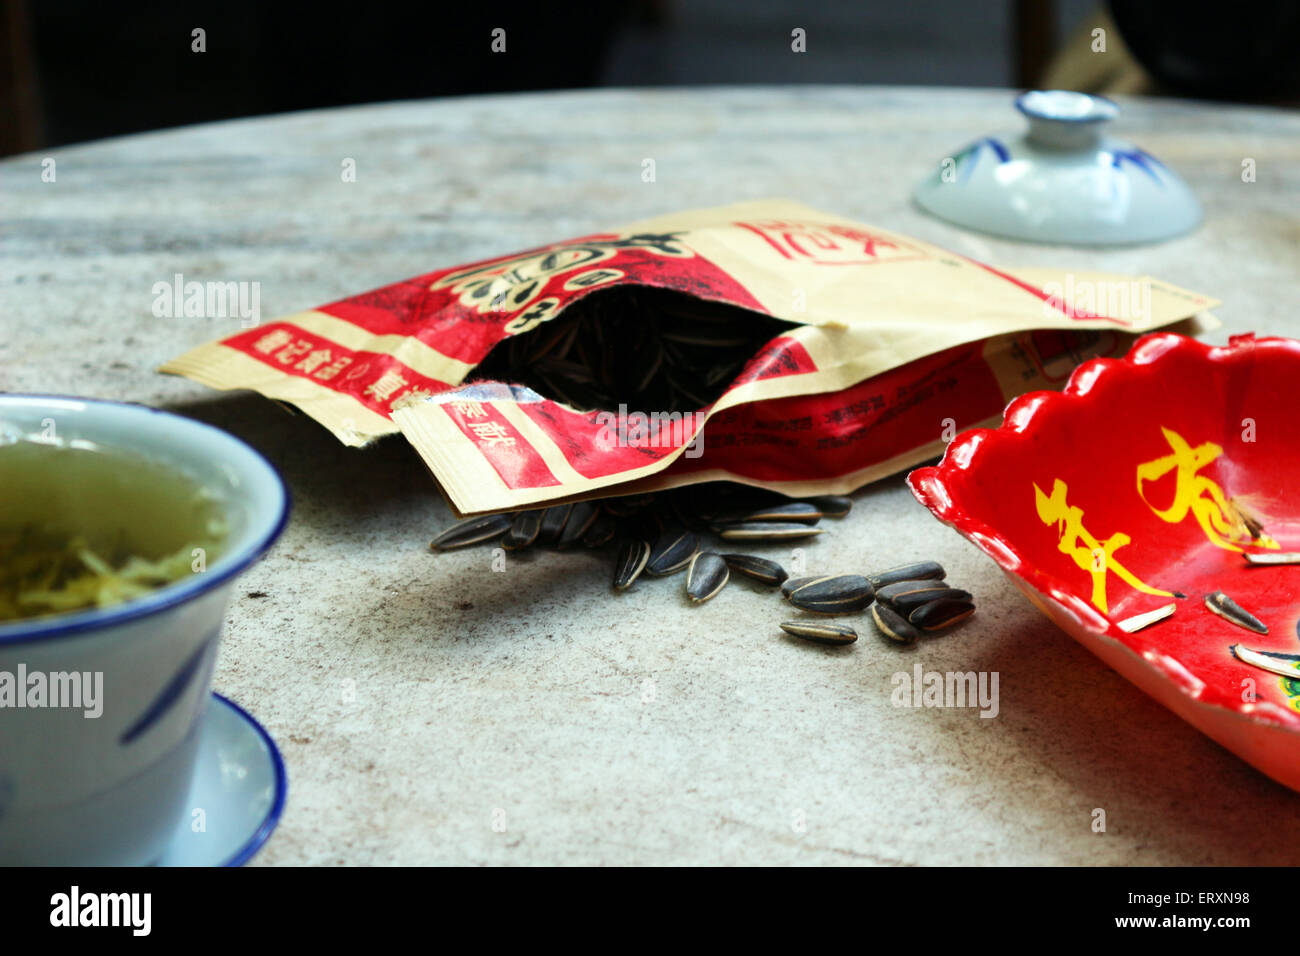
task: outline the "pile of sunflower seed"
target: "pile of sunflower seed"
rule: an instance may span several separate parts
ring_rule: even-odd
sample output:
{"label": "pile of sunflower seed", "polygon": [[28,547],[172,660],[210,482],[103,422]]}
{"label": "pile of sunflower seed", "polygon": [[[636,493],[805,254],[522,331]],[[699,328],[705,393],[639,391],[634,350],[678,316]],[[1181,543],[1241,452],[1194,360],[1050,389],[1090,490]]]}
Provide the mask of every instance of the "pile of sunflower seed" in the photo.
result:
{"label": "pile of sunflower seed", "polygon": [[[881,635],[897,643],[910,644],[923,634],[940,631],[959,623],[974,613],[975,606],[971,592],[947,585],[944,568],[935,561],[921,561],[866,575],[844,574],[787,579],[781,586],[782,595],[796,608],[819,615],[857,613],[869,609],[876,628]],[[855,642],[858,636],[854,627],[836,622],[824,622],[813,619],[782,622],[781,628],[792,635],[822,644],[845,645]]]}
{"label": "pile of sunflower seed", "polygon": [[[946,584],[944,568],[930,560],[870,574],[834,574],[790,579],[779,563],[765,557],[730,549],[748,543],[788,542],[822,535],[821,519],[846,516],[853,503],[846,497],[834,495],[795,499],[721,482],[672,491],[588,501],[467,519],[440,533],[431,544],[432,550],[448,550],[476,544],[496,544],[510,552],[535,547],[567,548],[618,545],[611,583],[615,590],[626,591],[643,577],[661,578],[685,572],[685,593],[693,604],[703,604],[728,585],[733,571],[757,584],[777,589],[796,608],[819,616],[870,612],[880,634],[897,643],[913,643],[919,635],[948,628],[974,613],[971,593]],[[779,624],[786,633],[820,644],[845,645],[858,640],[855,628],[842,623],[803,618]],[[712,537],[722,543],[710,547]]]}
{"label": "pile of sunflower seed", "polygon": [[790,324],[737,306],[703,300],[678,291],[642,287],[621,287],[590,293],[556,317],[523,334],[509,337],[498,344],[475,369],[473,379],[519,384],[580,411],[617,410],[621,403],[638,410],[694,411],[710,405],[727,389],[749,360],[770,340],[790,328]]}

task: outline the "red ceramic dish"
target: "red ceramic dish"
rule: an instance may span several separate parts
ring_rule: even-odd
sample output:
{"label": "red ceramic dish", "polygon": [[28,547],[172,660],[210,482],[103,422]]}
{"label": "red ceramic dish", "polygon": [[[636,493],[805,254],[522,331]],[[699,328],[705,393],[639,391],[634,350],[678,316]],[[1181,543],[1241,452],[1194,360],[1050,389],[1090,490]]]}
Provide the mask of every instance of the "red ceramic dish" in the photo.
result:
{"label": "red ceramic dish", "polygon": [[[915,496],[936,515],[992,557],[1040,610],[1120,673],[1212,738],[1285,785],[1300,791],[1300,564],[1256,566],[1244,554],[1300,552],[1300,348],[1300,340],[1238,336],[1223,348],[1165,332],[1141,337],[1124,360],[1096,359],[1079,366],[1062,393],[1032,392],[1009,404],[1000,428],[969,431],[953,439],[939,465],[913,471],[907,480]],[[1267,635],[1246,630],[1207,610],[1203,598],[1221,590],[1267,625]],[[1120,629],[1118,622],[1168,604],[1175,606],[1172,616],[1132,634]],[[1266,654],[1266,662],[1295,679],[1246,663],[1233,653],[1234,644]]]}

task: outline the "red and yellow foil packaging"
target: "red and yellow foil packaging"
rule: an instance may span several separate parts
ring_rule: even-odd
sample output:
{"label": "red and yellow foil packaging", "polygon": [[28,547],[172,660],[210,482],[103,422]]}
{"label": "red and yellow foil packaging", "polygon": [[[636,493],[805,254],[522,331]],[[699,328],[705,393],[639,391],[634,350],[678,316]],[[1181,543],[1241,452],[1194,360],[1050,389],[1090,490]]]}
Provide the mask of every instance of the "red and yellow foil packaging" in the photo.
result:
{"label": "red and yellow foil packaging", "polygon": [[[1026,391],[1060,388],[1080,360],[1126,353],[1135,336],[1176,322],[1184,333],[1213,327],[1212,299],[1153,279],[1086,271],[996,268],[917,240],[784,200],[762,200],[665,216],[487,261],[445,268],[301,313],[295,313],[191,350],[161,367],[220,389],[247,388],[298,407],[350,446],[400,432],[415,446],[457,511],[464,514],[531,507],[564,499],[641,492],[717,480],[735,481],[796,495],[845,492],[936,456],[958,430],[997,422],[1005,403]],[[509,383],[475,382],[474,369],[499,342],[553,321],[580,299],[629,284],[669,289],[793,323],[754,355],[720,398],[678,427],[657,432],[653,447],[610,440],[609,415],[575,410]]]}

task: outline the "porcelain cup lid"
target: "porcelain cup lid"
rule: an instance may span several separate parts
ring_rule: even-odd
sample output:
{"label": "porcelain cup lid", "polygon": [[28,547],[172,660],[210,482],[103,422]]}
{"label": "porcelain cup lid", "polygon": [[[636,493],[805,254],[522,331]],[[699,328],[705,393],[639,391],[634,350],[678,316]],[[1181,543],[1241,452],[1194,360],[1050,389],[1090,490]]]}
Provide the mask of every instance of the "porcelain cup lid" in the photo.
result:
{"label": "porcelain cup lid", "polygon": [[1191,231],[1201,220],[1201,207],[1183,180],[1156,158],[1135,145],[1106,136],[1105,125],[1119,115],[1118,105],[1104,97],[1064,90],[1029,91],[1015,99],[1015,106],[1028,120],[1028,128],[1015,133],[987,135],[940,161],[939,168],[916,187],[915,200],[927,212],[963,227],[1010,238],[1049,243],[1095,245],[1152,243]]}

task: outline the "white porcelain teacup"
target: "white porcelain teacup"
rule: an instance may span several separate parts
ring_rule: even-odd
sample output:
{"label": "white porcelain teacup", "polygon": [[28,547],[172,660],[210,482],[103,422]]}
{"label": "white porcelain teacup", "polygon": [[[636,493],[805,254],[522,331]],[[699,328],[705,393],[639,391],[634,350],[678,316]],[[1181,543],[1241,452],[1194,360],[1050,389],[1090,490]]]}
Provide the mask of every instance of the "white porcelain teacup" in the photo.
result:
{"label": "white porcelain teacup", "polygon": [[[30,688],[60,680],[65,702],[79,689],[82,707],[50,707],[56,696],[47,692],[45,706],[0,705],[0,864],[134,865],[151,863],[160,857],[185,807],[225,609],[234,581],[280,536],[288,517],[288,495],[281,477],[263,457],[240,440],[207,424],[143,406],[56,396],[0,395],[0,436],[41,435],[53,426],[58,442],[87,441],[149,458],[197,477],[217,493],[228,532],[222,551],[205,568],[138,598],[104,608],[0,622],[0,681],[8,674],[12,690],[21,674]],[[78,673],[86,686],[72,687]]]}

